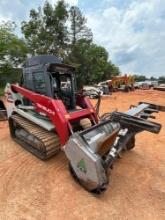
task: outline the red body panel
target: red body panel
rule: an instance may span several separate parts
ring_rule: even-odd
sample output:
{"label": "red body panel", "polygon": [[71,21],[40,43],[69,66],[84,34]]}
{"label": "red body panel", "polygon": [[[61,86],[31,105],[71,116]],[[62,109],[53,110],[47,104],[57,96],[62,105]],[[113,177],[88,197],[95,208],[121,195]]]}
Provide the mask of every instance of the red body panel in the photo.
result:
{"label": "red body panel", "polygon": [[95,110],[89,99],[90,98],[85,97],[82,95],[78,94],[77,97],[77,102],[76,104],[80,106],[82,109],[76,111],[70,112],[67,111],[65,106],[61,100],[51,98],[44,95],[39,94],[24,88],[16,85],[11,85],[11,88],[13,91],[18,93],[30,100],[33,104],[37,112],[46,114],[50,119],[54,125],[56,129],[57,134],[59,135],[61,144],[64,145],[68,139],[70,135],[70,129],[72,128],[71,123],[72,122],[78,121],[83,118],[89,118],[93,124],[97,123],[98,122],[98,118],[96,114]]}

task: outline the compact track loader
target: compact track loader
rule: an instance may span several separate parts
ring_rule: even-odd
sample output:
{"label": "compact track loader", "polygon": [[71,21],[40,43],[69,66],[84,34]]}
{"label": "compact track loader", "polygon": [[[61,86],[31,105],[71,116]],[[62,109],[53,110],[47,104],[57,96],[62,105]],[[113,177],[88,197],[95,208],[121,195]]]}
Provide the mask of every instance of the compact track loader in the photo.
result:
{"label": "compact track loader", "polygon": [[141,103],[137,106],[132,106],[128,111],[124,113],[116,111],[99,117],[95,108],[91,103],[89,98],[84,96],[83,91],[79,92],[76,91],[75,72],[75,68],[69,65],[62,64],[57,57],[46,55],[29,58],[26,62],[24,67],[20,85],[10,85],[10,92],[13,102],[8,109],[9,123],[11,137],[23,147],[39,158],[45,160],[56,154],[61,149],[64,151],[69,161],[70,172],[81,185],[90,192],[100,193],[106,190],[109,180],[108,170],[112,167],[114,162],[123,150],[131,150],[135,145],[135,135],[145,130],[154,133],[159,133],[162,125],[146,119],[153,118],[152,114],[161,111],[165,111],[165,107],[147,103]]}

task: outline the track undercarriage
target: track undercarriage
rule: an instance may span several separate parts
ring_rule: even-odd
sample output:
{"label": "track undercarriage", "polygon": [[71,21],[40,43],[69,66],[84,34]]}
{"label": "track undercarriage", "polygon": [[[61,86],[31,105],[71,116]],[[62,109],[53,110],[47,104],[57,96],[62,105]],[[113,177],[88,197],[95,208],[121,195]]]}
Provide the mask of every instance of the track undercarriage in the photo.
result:
{"label": "track undercarriage", "polygon": [[47,159],[51,157],[57,153],[60,149],[60,143],[58,135],[55,134],[55,132],[50,132],[33,123],[21,116],[17,114],[15,114],[10,117],[9,121],[10,131],[12,138],[27,150],[39,158],[43,160]]}

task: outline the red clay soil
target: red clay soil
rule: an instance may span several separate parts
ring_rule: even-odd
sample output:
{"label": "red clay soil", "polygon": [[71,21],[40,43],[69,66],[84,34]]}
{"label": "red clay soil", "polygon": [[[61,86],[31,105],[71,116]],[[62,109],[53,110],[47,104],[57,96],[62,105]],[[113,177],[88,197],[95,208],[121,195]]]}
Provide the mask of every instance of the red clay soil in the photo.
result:
{"label": "red clay soil", "polygon": [[[165,220],[165,125],[165,113],[159,113],[156,120],[164,126],[158,135],[145,132],[138,135],[136,139],[136,146],[132,151],[124,153],[122,158],[116,162],[110,176],[110,186],[105,193],[97,197],[87,192],[73,180],[68,170],[68,163],[63,152],[48,161],[44,162],[39,160],[23,149],[10,138],[7,122],[0,122],[0,220],[86,220],[91,219],[96,220],[125,219],[136,220],[134,219]],[[152,91],[139,91],[127,93],[115,93],[108,98],[103,98],[101,112],[108,112],[117,109],[121,111],[127,110],[131,104],[136,104],[140,101],[148,101],[159,104],[165,105],[165,93],[158,91]]]}

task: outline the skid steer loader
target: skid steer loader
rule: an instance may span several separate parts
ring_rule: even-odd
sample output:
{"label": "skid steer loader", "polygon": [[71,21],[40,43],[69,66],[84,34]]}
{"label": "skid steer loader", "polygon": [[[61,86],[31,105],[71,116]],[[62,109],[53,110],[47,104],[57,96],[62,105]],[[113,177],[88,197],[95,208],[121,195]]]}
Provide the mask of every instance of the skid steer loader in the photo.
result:
{"label": "skid steer loader", "polygon": [[165,111],[165,107],[147,103],[139,103],[139,105],[131,107],[127,112],[123,113],[117,111],[105,114],[101,118],[97,115],[96,110],[88,97],[84,96],[83,91],[76,93],[75,70],[73,66],[62,64],[59,59],[54,56],[46,55],[29,58],[25,63],[21,80],[19,85],[10,84],[10,91],[13,102],[8,109],[9,125],[11,137],[24,148],[32,153],[39,158],[45,160],[56,154],[61,149],[64,151],[69,161],[70,172],[81,185],[88,191],[96,193],[101,193],[106,190],[109,180],[108,170],[111,168],[114,162],[118,157],[121,151],[132,149],[135,145],[135,135],[145,130],[154,133],[159,133],[162,125],[146,119],[153,117],[152,114],[159,111]]}

